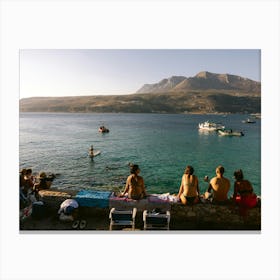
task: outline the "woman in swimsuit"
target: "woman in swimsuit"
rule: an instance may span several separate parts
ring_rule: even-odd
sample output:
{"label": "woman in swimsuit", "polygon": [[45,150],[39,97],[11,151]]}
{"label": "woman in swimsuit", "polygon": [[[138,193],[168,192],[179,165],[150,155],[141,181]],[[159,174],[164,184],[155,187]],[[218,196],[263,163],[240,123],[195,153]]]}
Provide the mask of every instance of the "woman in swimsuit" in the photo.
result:
{"label": "woman in swimsuit", "polygon": [[141,199],[147,196],[144,184],[144,181],[142,177],[140,175],[139,177],[140,170],[139,166],[135,164],[131,165],[130,166],[130,171],[131,175],[128,176],[125,189],[121,195],[122,196],[124,196],[127,192],[129,198],[137,200]]}
{"label": "woman in swimsuit", "polygon": [[182,177],[181,184],[178,195],[177,195],[180,200],[181,200],[182,204],[191,204],[198,203],[199,201],[199,192],[198,179],[194,174],[193,176],[194,170],[192,166],[187,166],[185,170],[185,172]]}
{"label": "woman in swimsuit", "polygon": [[249,208],[254,207],[257,203],[257,198],[255,194],[253,192],[253,188],[250,182],[250,181],[244,179],[243,173],[241,169],[234,171],[235,182],[234,185],[234,191],[233,198],[236,203],[241,207],[245,208]]}

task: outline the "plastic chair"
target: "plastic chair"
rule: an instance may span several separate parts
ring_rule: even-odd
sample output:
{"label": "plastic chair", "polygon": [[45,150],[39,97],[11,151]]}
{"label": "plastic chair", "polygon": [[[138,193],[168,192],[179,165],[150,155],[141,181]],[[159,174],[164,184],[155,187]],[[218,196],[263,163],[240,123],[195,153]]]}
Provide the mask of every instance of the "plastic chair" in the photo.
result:
{"label": "plastic chair", "polygon": [[110,221],[110,230],[112,230],[114,226],[120,226],[124,227],[131,226],[133,231],[134,229],[135,231],[135,219],[137,211],[136,207],[131,210],[117,210],[114,208],[113,207],[110,211],[109,217]]}
{"label": "plastic chair", "polygon": [[165,213],[149,212],[147,211],[149,210],[144,210],[143,212],[144,230],[151,229],[162,229],[169,230],[170,216],[170,211],[166,211]]}

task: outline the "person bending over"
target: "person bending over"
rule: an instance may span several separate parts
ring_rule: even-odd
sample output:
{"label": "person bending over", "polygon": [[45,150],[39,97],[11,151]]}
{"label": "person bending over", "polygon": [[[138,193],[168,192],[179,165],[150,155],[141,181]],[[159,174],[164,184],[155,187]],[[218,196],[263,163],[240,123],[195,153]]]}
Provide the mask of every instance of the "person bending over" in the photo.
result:
{"label": "person bending over", "polygon": [[135,164],[131,164],[133,165],[130,165],[130,171],[131,175],[129,175],[127,179],[126,184],[125,190],[121,194],[121,196],[123,196],[127,193],[129,198],[136,200],[142,199],[143,198],[147,196],[146,190],[145,189],[143,177],[139,176],[140,170],[139,166]]}
{"label": "person bending over", "polygon": [[178,195],[177,196],[181,201],[184,204],[191,204],[199,202],[199,192],[198,179],[194,174],[193,176],[194,170],[192,166],[187,166],[185,170],[185,172],[182,177],[181,184]]}

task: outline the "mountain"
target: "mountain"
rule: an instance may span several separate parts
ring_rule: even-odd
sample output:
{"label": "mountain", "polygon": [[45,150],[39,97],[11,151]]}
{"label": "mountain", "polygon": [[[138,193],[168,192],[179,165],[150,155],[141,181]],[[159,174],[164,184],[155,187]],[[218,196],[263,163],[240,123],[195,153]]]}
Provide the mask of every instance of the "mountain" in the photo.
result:
{"label": "mountain", "polygon": [[245,78],[238,76],[226,74],[216,74],[205,71],[199,73],[193,77],[187,78],[183,76],[174,76],[164,79],[157,83],[143,85],[136,93],[127,95],[97,96],[56,97],[38,97],[21,99],[19,103],[20,112],[68,112],[105,113],[115,112],[134,113],[237,113],[261,113],[261,83]]}
{"label": "mountain", "polygon": [[187,92],[191,90],[228,90],[241,92],[248,93],[261,93],[261,83],[249,79],[234,75],[226,74],[217,74],[204,71],[199,73],[193,77],[176,76],[166,79],[154,84],[146,84],[141,87],[136,93],[152,93],[175,92]]}
{"label": "mountain", "polygon": [[150,93],[167,92],[171,91],[174,88],[179,84],[187,78],[183,76],[173,76],[169,78],[161,80],[159,83],[153,84],[146,84],[142,87],[135,93]]}

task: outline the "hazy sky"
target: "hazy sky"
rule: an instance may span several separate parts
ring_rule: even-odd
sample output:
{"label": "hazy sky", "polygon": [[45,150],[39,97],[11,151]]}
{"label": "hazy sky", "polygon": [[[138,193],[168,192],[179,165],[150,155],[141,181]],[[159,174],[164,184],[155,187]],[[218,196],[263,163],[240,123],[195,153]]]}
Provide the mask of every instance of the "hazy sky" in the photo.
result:
{"label": "hazy sky", "polygon": [[72,96],[110,94],[128,94],[136,92],[144,83],[156,83],[163,79],[176,75],[190,77],[195,75],[201,71],[207,71],[215,73],[225,73],[243,76],[253,80],[260,81],[261,66],[261,57],[260,50],[191,50],[175,49],[167,50],[163,49],[157,50],[142,49],[138,50],[34,50],[20,50],[20,98],[40,96]]}

